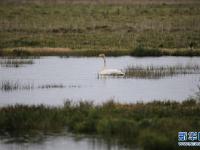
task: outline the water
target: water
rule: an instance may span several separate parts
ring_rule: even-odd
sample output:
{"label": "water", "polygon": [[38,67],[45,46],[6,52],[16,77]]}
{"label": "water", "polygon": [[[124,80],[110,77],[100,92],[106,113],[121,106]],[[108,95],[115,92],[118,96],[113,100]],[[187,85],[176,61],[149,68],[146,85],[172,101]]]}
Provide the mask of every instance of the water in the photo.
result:
{"label": "water", "polygon": [[24,139],[18,137],[18,139],[16,138],[6,138],[4,137],[0,138],[0,149],[5,150],[56,150],[54,149],[63,150],[126,150],[128,149],[119,145],[115,142],[109,142],[104,140],[100,138],[94,137],[81,136],[77,136],[70,134],[66,134],[68,135],[49,135],[41,137],[36,137],[39,138],[32,141],[21,141],[20,143],[19,139],[22,140]]}
{"label": "water", "polygon": [[[139,79],[131,78],[127,79],[123,78],[115,78],[99,79],[97,76],[98,71],[102,69],[103,63],[102,59],[98,58],[70,58],[48,57],[43,57],[39,59],[34,59],[34,64],[25,65],[17,68],[11,67],[0,67],[0,83],[3,81],[9,81],[16,82],[23,85],[29,84],[34,85],[34,89],[27,89],[8,91],[4,91],[0,90],[0,106],[19,103],[24,104],[37,104],[58,105],[62,105],[66,99],[73,99],[74,101],[85,100],[92,100],[96,103],[101,103],[109,99],[113,98],[117,101],[124,103],[129,102],[133,103],[139,101],[143,101],[145,102],[155,100],[163,100],[167,99],[181,101],[194,94],[197,90],[197,85],[199,85],[200,76],[199,74],[187,75],[180,75],[172,77],[167,77],[159,79]],[[13,139],[13,137],[0,137],[0,149],[11,150],[52,150],[56,149],[63,150],[67,149],[82,150],[111,150],[126,149],[115,143],[109,143],[99,138],[83,137],[79,137],[72,135],[58,135],[49,136],[49,135],[34,141],[24,141],[18,142],[22,139],[20,138]],[[156,66],[163,65],[174,65],[179,64],[183,65],[190,64],[200,64],[200,60],[197,56],[192,58],[186,57],[163,57],[155,58],[147,57],[143,58],[125,57],[111,57],[107,58],[107,68],[112,68],[123,69],[130,65],[138,65],[147,66],[152,65]],[[48,85],[56,85],[64,85],[64,88],[38,88],[39,86]]]}
{"label": "water", "polygon": [[[186,99],[197,91],[197,86],[200,81],[200,74],[186,75],[180,75],[172,77],[167,77],[160,79],[141,79],[131,78],[127,79],[121,78],[116,78],[98,79],[97,74],[101,69],[103,65],[102,59],[97,57],[89,58],[71,58],[49,57],[42,57],[42,58],[34,60],[34,64],[30,65],[26,65],[18,68],[0,67],[0,82],[7,80],[14,82],[18,82],[22,84],[33,84],[35,88],[34,89],[26,90],[0,91],[0,106],[4,106],[10,104],[20,103],[25,104],[37,104],[58,105],[62,105],[66,99],[73,99],[74,101],[87,100],[95,101],[93,103],[101,103],[109,99],[114,99],[122,103],[129,102],[133,103],[139,101],[145,102],[155,100],[174,100],[181,101]],[[130,65],[140,65],[145,66],[152,65],[156,66],[163,65],[174,65],[179,64],[183,65],[190,64],[200,64],[200,59],[197,57],[162,57],[154,58],[150,57],[140,58],[130,57],[118,57],[117,58],[111,57],[107,58],[107,67],[110,68],[123,69]],[[65,88],[55,88],[43,89],[37,87],[48,84],[62,84]]]}

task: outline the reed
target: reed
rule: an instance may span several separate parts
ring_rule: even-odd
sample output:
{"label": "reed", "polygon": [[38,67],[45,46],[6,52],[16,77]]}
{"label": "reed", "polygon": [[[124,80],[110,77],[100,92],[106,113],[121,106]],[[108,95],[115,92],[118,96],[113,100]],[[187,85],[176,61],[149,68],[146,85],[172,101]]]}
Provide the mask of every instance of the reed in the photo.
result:
{"label": "reed", "polygon": [[4,59],[0,59],[0,65],[3,67],[20,67],[24,65],[30,65],[34,64],[34,63],[33,59],[23,59],[19,58],[9,59],[2,58]]}
{"label": "reed", "polygon": [[165,66],[148,66],[144,67],[138,66],[130,66],[125,69],[125,71],[126,77],[143,78],[157,79],[160,78],[171,76],[179,75],[194,74],[200,74],[200,67],[199,65],[191,64],[186,64],[188,65],[183,65]]}
{"label": "reed", "polygon": [[20,83],[19,81],[3,80],[5,81],[1,81],[0,88],[0,90],[5,91],[23,90],[29,90],[37,88],[40,89],[44,89],[59,88],[81,88],[81,85],[75,85],[71,84],[66,86],[67,85],[59,84],[55,84],[57,83],[51,84],[45,84],[37,86],[33,86],[35,85],[32,83]]}
{"label": "reed", "polygon": [[42,85],[38,86],[38,88],[43,89],[56,88],[63,88],[67,87],[62,84],[44,84],[46,85]]}
{"label": "reed", "polygon": [[34,88],[34,85],[31,83],[26,83],[28,84],[21,83],[17,81],[16,81],[4,80],[6,81],[1,81],[0,90],[4,91],[8,92],[6,91],[22,90],[30,90]]}

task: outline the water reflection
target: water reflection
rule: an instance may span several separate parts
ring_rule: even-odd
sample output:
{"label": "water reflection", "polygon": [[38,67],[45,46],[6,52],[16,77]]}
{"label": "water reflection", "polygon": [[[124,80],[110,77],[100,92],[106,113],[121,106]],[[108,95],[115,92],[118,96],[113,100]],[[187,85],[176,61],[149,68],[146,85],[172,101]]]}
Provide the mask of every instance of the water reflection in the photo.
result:
{"label": "water reflection", "polygon": [[2,137],[0,137],[0,148],[6,150],[56,150],[54,149],[65,150],[67,149],[72,150],[125,150],[129,149],[122,146],[121,146],[115,142],[110,140],[106,140],[106,141],[100,138],[93,136],[94,137],[81,135],[77,136],[67,133],[63,133],[61,134],[41,134],[40,136],[30,137],[27,135],[15,137],[6,136]]}

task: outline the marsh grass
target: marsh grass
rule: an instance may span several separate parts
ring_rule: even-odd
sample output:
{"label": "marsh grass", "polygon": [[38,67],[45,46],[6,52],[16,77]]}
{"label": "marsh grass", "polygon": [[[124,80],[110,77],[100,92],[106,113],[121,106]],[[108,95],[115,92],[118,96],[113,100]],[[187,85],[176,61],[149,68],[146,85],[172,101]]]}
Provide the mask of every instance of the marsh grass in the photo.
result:
{"label": "marsh grass", "polygon": [[[22,83],[18,81],[4,80],[6,81],[1,81],[0,90],[5,91],[23,90],[30,90],[38,88],[39,89],[44,89],[59,88],[65,88],[66,86],[62,84],[48,84],[40,85],[36,87],[33,83]],[[76,85],[78,86],[74,85],[70,85],[67,87],[72,88],[78,88],[81,86]]]}
{"label": "marsh grass", "polygon": [[68,85],[68,88],[81,88],[81,85],[80,85],[70,84],[72,85]]}
{"label": "marsh grass", "polygon": [[26,83],[21,83],[18,81],[11,81],[7,80],[5,81],[1,81],[0,90],[8,92],[8,91],[21,90],[32,90],[34,87],[33,83],[28,83],[24,84]]}
{"label": "marsh grass", "polygon": [[[45,4],[28,3],[20,5],[15,3],[9,3],[0,5],[0,49],[8,48],[29,47],[35,48],[42,47],[59,48],[57,47],[68,48],[74,50],[119,50],[121,51],[126,50],[128,51],[134,49],[140,45],[154,49],[166,48],[170,49],[177,48],[188,48],[199,49],[200,28],[199,24],[200,20],[200,11],[199,2],[196,0],[189,3],[180,3],[184,1],[179,0],[179,4],[171,4],[153,3],[145,5],[140,5],[141,2],[135,5],[130,5],[125,3],[117,4],[111,2],[111,4],[101,3],[101,2],[96,5],[88,4],[61,4],[50,1]],[[15,55],[32,55],[32,52],[28,53],[21,51],[15,51]],[[178,55],[183,53],[175,53]]]}
{"label": "marsh grass", "polygon": [[49,4],[125,4],[136,5],[141,4],[139,5],[156,4],[164,5],[169,4],[177,4],[175,5],[182,4],[192,4],[194,3],[199,4],[199,1],[197,0],[189,0],[191,1],[185,0],[177,0],[175,1],[171,0],[165,1],[167,0],[150,0],[152,1],[146,0],[133,0],[135,1],[125,0],[122,1],[118,0],[110,0],[104,1],[106,0],[101,1],[87,0],[53,0],[44,0],[46,1],[40,0],[8,0],[10,1],[5,0],[1,0],[1,3],[4,4],[12,3],[13,4],[38,4],[36,5],[44,4],[48,5]]}
{"label": "marsh grass", "polygon": [[44,85],[38,86],[38,88],[43,89],[57,88],[63,88],[67,87],[62,84],[46,84]]}
{"label": "marsh grass", "polygon": [[73,85],[75,84],[67,85],[68,86],[61,84],[44,84],[46,85],[42,85],[38,86],[38,88],[43,89],[58,88],[67,88],[65,87],[70,88],[81,88],[81,85]]}
{"label": "marsh grass", "polygon": [[17,59],[17,58],[12,59],[8,59],[2,58],[4,59],[0,59],[0,65],[3,67],[20,67],[24,65],[30,65],[34,64],[34,63],[33,59],[20,59],[22,58]]}
{"label": "marsh grass", "polygon": [[165,66],[148,66],[144,67],[140,66],[130,66],[125,69],[125,77],[131,78],[129,77],[138,78],[145,78],[156,79],[171,76],[179,75],[194,74],[200,74],[200,66],[195,64],[186,64],[188,65],[183,65]]}
{"label": "marsh grass", "polygon": [[170,55],[166,52],[164,54],[164,52],[158,49],[154,48],[155,49],[151,48],[147,48],[140,46],[136,47],[130,54],[132,56],[144,57],[145,56],[157,56],[168,55],[166,54]]}
{"label": "marsh grass", "polygon": [[2,56],[8,56],[12,58],[13,57],[27,58],[34,57],[36,58],[40,56],[59,56],[68,57],[72,56],[79,57],[85,56],[86,57],[95,57],[102,53],[106,54],[106,56],[121,56],[130,55],[130,52],[132,51],[122,50],[72,50],[68,48],[32,48],[28,47],[26,48],[17,48],[13,49],[11,48],[2,50]]}
{"label": "marsh grass", "polygon": [[65,56],[74,56],[79,57],[83,56],[90,57],[98,57],[100,53],[101,55],[102,53],[106,55],[107,56],[114,56],[112,57],[123,56],[130,55],[130,51],[124,50],[73,50],[75,51],[70,51],[65,53]]}
{"label": "marsh grass", "polygon": [[28,47],[18,48],[10,48],[4,49],[2,50],[2,54],[1,56],[13,58],[17,57],[23,59],[28,58],[26,59],[31,58],[33,59],[38,58],[41,56],[52,56],[71,57],[69,56],[78,57],[83,57],[81,56],[90,57],[96,57],[100,54],[103,53],[107,56],[111,56],[115,57],[120,56],[128,56],[146,57],[150,56],[154,57],[161,56],[200,56],[200,50],[198,49],[193,49],[193,50],[185,48],[180,49],[174,48],[176,49],[156,48],[150,48],[141,46],[137,46],[139,47],[129,49],[129,50],[124,49],[120,50],[116,49],[115,50],[111,49],[92,49],[88,50],[84,49],[80,50],[74,50],[67,48],[47,48],[49,47],[43,48],[32,48]]}
{"label": "marsh grass", "polygon": [[53,47],[28,47],[8,48],[4,48],[0,50],[0,56],[8,57],[13,58],[23,58],[21,59],[29,58],[36,59],[34,58],[39,58],[39,56],[67,56],[65,57],[74,56],[79,57],[83,56],[90,57],[95,57],[102,53],[103,53],[107,56],[128,56],[126,55],[133,56],[141,57],[152,56],[156,57],[159,56],[200,56],[200,49],[198,48],[154,48],[146,47],[141,44],[140,45],[133,47],[129,49],[119,49],[115,48],[113,49],[109,47],[108,48],[96,49],[76,49],[56,47],[52,48]]}
{"label": "marsh grass", "polygon": [[67,128],[69,132],[98,135],[106,139],[116,139],[121,144],[129,147],[134,146],[138,146],[144,149],[152,150],[159,149],[178,149],[177,144],[177,135],[179,131],[196,131],[199,129],[200,119],[200,102],[196,99],[191,99],[180,103],[182,102],[166,101],[155,101],[147,103],[123,104],[117,103],[111,100],[100,105],[95,105],[91,102],[88,101],[74,102],[68,99],[62,107],[38,105],[33,105],[29,106],[25,105],[15,105],[3,107],[0,108],[0,133],[12,134],[13,132],[24,133],[30,133],[30,131],[38,131],[35,133],[57,131]]}

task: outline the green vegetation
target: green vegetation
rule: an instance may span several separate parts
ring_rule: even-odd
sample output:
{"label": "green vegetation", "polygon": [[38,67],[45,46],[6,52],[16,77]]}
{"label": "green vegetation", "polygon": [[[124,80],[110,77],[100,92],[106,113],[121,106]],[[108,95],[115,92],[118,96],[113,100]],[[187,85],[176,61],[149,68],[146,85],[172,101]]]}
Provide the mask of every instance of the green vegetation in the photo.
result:
{"label": "green vegetation", "polygon": [[155,101],[147,103],[125,104],[116,103],[112,101],[107,102],[101,105],[94,105],[89,102],[72,103],[71,101],[66,101],[63,107],[51,107],[40,105],[35,106],[19,105],[9,106],[0,108],[0,131],[1,135],[8,134],[12,134],[13,132],[26,133],[37,131],[36,133],[44,132],[59,131],[67,127],[69,131],[76,133],[93,134],[100,135],[104,138],[114,139],[123,145],[130,147],[137,146],[150,150],[161,149],[178,149],[177,144],[177,135],[179,131],[198,131],[200,123],[200,107],[199,98],[183,101],[182,103],[170,101]]}
{"label": "green vegetation", "polygon": [[96,57],[100,54],[104,53],[107,56],[115,56],[113,57],[120,56],[128,56],[126,55],[132,56],[136,56],[140,57],[151,56],[155,57],[158,56],[200,56],[200,50],[196,49],[195,50],[185,49],[160,49],[146,48],[139,46],[134,49],[128,50],[68,50],[70,49],[62,50],[58,50],[58,48],[53,49],[51,48],[41,48],[25,48],[5,49],[1,51],[0,56],[8,56],[12,58],[18,57],[23,58],[28,58],[31,56],[37,57],[40,56],[63,56],[70,57],[68,56],[83,57],[81,56],[90,57]]}
{"label": "green vegetation", "polygon": [[179,65],[169,66],[145,66],[147,67],[139,66],[130,66],[126,68],[124,72],[125,72],[126,76],[126,77],[131,78],[129,77],[140,78],[149,78],[158,79],[164,77],[177,75],[184,74],[182,75],[189,74],[200,74],[200,66],[198,65],[193,64],[181,65],[177,64]]}
{"label": "green vegetation", "polygon": [[[58,53],[61,55],[73,55],[93,56],[100,51],[108,51],[110,56],[127,55],[142,56],[151,55],[156,56],[165,55],[182,55],[191,56],[200,54],[200,3],[194,0],[187,3],[184,1],[170,4],[161,2],[150,4],[140,4],[135,3],[131,4],[124,3],[124,4],[117,3],[110,1],[110,4],[104,3],[95,4],[85,3],[75,3],[77,4],[66,3],[62,4],[51,1],[46,1],[46,3],[39,3],[31,1],[30,2],[18,4],[19,0],[14,3],[7,3],[2,0],[0,7],[0,48],[4,50],[8,48],[14,49],[20,47],[33,47],[31,48],[46,47],[56,48],[61,47],[73,50],[69,52]],[[148,53],[147,51],[139,52],[137,48],[141,46],[150,49],[152,53]],[[174,51],[166,53],[155,49],[163,50],[161,49],[178,49]],[[59,55],[55,52],[53,53],[45,53],[48,55]],[[0,49],[0,56],[3,52]],[[40,55],[45,55],[42,51]],[[181,49],[186,49],[183,51],[179,50]]]}

